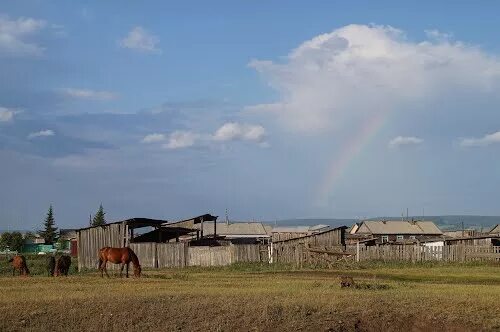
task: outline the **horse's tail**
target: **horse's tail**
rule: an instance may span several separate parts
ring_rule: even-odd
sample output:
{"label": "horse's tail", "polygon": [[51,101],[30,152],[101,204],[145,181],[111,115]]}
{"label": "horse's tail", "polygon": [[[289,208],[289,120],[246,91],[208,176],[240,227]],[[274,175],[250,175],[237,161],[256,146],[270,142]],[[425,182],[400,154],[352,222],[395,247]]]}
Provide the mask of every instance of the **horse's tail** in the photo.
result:
{"label": "horse's tail", "polygon": [[27,265],[25,264],[24,263],[24,267],[25,273],[26,275],[30,275],[30,272]]}
{"label": "horse's tail", "polygon": [[15,258],[11,258],[7,261],[10,263],[12,263],[14,259]]}

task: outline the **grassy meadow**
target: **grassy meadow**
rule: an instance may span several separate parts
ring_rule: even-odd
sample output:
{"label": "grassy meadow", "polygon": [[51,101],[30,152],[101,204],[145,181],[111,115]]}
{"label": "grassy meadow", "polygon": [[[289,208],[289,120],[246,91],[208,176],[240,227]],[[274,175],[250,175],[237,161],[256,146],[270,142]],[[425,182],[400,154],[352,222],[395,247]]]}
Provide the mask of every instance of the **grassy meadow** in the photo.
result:
{"label": "grassy meadow", "polygon": [[[403,330],[416,331],[440,330],[445,331],[500,331],[500,266],[489,264],[425,264],[421,265],[376,263],[342,266],[332,270],[295,270],[289,266],[241,265],[217,268],[194,268],[145,271],[141,279],[102,278],[94,271],[67,277],[49,278],[40,273],[29,278],[13,277],[4,271],[3,262],[0,283],[0,331],[31,330],[64,330],[143,331],[147,330],[242,331],[302,330],[325,331],[399,331]],[[353,288],[340,288],[339,275],[352,275],[357,285]]]}

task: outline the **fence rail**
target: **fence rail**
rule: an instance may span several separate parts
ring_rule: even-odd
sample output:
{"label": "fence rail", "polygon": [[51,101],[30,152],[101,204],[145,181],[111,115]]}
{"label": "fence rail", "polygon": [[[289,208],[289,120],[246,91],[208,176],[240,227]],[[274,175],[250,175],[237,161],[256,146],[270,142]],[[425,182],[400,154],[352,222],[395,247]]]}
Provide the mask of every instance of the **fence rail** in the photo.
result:
{"label": "fence rail", "polygon": [[375,260],[390,261],[406,261],[411,262],[434,261],[457,262],[482,261],[500,261],[500,246],[476,246],[460,245],[428,246],[416,244],[412,245],[351,246],[312,246],[308,244],[300,243],[295,244],[273,246],[272,252],[273,262],[293,264],[296,266],[311,265],[325,265],[330,266],[340,259],[346,260],[367,261]]}
{"label": "fence rail", "polygon": [[[247,245],[239,245],[217,246],[213,247],[205,246],[198,246],[192,247],[185,243],[158,243],[149,242],[145,243],[134,243],[130,244],[130,248],[135,252],[138,257],[142,267],[151,268],[163,268],[193,266],[222,266],[240,262],[268,262],[268,257],[267,246],[255,245],[251,244]],[[79,269],[86,268],[97,268],[97,250],[93,251],[88,250],[80,255]],[[114,264],[109,264],[108,269],[116,269],[119,267]]]}

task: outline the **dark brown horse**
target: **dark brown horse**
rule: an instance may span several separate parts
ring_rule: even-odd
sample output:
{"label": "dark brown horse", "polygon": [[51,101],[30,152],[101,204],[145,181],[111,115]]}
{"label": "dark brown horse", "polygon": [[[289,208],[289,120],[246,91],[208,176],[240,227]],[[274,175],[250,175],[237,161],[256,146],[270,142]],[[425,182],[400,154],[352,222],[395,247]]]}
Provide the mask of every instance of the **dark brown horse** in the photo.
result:
{"label": "dark brown horse", "polygon": [[13,277],[15,274],[15,270],[18,269],[19,271],[19,275],[27,276],[30,274],[29,270],[27,266],[25,257],[21,255],[17,255],[15,256],[8,261],[12,263],[13,271]]}
{"label": "dark brown horse", "polygon": [[54,276],[57,276],[62,275],[67,276],[71,265],[71,257],[67,255],[61,255],[57,260],[55,266],[54,272]]}
{"label": "dark brown horse", "polygon": [[109,278],[107,270],[106,265],[108,261],[112,263],[121,265],[120,273],[120,277],[122,277],[123,270],[126,265],[126,277],[128,278],[129,265],[132,261],[134,268],[134,277],[140,277],[141,271],[141,267],[138,259],[136,255],[133,250],[128,247],[120,248],[104,247],[99,250],[99,268],[101,271],[102,278],[104,271]]}
{"label": "dark brown horse", "polygon": [[51,255],[47,257],[47,272],[49,277],[53,276],[54,274],[55,267],[56,265],[56,261],[54,256]]}

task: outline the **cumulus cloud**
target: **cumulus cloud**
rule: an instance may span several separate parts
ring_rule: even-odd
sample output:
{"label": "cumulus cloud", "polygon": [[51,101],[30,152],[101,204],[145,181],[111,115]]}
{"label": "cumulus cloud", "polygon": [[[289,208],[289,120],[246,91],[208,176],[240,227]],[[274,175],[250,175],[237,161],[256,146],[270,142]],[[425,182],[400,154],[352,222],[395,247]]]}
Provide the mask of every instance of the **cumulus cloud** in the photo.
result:
{"label": "cumulus cloud", "polygon": [[151,34],[141,26],[136,26],[130,31],[126,37],[119,42],[119,45],[124,48],[127,48],[150,53],[161,53],[161,49],[158,48],[159,38]]}
{"label": "cumulus cloud", "polygon": [[142,140],[143,143],[153,143],[162,142],[166,140],[166,136],[164,134],[152,133],[154,134],[149,134],[145,136]]}
{"label": "cumulus cloud", "polygon": [[179,149],[186,148],[194,146],[198,139],[199,139],[199,135],[195,133],[188,131],[176,131],[171,133],[167,143],[163,146],[168,149]]}
{"label": "cumulus cloud", "polygon": [[45,28],[47,24],[45,21],[31,18],[26,18],[22,17],[17,19],[10,19],[8,16],[0,15],[0,55],[17,56],[38,56],[42,54],[44,50],[44,48],[32,41],[30,41],[31,37],[41,30]]}
{"label": "cumulus cloud", "polygon": [[394,138],[387,144],[391,148],[396,148],[404,146],[421,144],[424,140],[416,137],[409,137],[399,136]]}
{"label": "cumulus cloud", "polygon": [[430,102],[447,94],[464,91],[473,92],[496,92],[500,86],[500,60],[486,53],[477,47],[457,41],[451,41],[449,36],[435,31],[428,31],[428,39],[420,42],[414,42],[407,39],[403,31],[387,26],[348,25],[328,33],[317,36],[303,43],[289,53],[283,61],[251,61],[249,66],[258,71],[273,89],[279,92],[280,98],[275,103],[250,106],[247,110],[271,115],[292,130],[311,132],[334,129],[352,119],[358,119],[373,113],[404,109],[408,106]]}
{"label": "cumulus cloud", "polygon": [[31,133],[28,135],[28,139],[32,139],[41,137],[45,137],[54,136],[55,134],[56,133],[52,130],[48,129],[47,130],[43,130],[36,132]]}
{"label": "cumulus cloud", "polygon": [[13,120],[16,113],[18,113],[18,111],[16,110],[3,107],[0,107],[0,122],[9,122]]}
{"label": "cumulus cloud", "polygon": [[213,140],[218,141],[225,141],[242,140],[259,142],[263,140],[265,136],[265,128],[259,125],[242,124],[234,122],[230,122],[224,124],[217,130],[213,136]]}
{"label": "cumulus cloud", "polygon": [[494,133],[483,136],[485,137],[477,138],[466,138],[462,140],[461,139],[460,145],[464,147],[472,147],[485,146],[493,144],[496,144],[500,143],[500,131]]}
{"label": "cumulus cloud", "polygon": [[86,89],[70,88],[61,88],[62,93],[69,97],[78,99],[99,100],[110,100],[118,98],[118,94],[108,91],[99,91]]}

